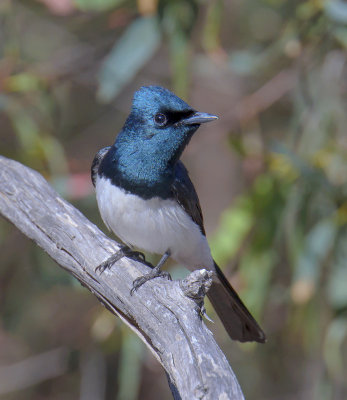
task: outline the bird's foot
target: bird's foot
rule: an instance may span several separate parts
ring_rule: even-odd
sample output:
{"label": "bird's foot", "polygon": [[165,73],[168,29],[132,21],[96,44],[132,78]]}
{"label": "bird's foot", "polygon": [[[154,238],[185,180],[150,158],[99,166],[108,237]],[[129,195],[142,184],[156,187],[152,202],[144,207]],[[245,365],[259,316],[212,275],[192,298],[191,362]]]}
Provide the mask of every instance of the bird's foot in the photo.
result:
{"label": "bird's foot", "polygon": [[122,258],[124,257],[128,257],[140,262],[146,262],[144,254],[138,251],[135,251],[124,245],[114,254],[95,268],[95,272],[99,271],[101,275],[106,269],[110,269],[112,266],[114,264]]}
{"label": "bird's foot", "polygon": [[170,257],[171,253],[170,249],[168,249],[163,255],[160,260],[156,267],[155,267],[147,274],[140,277],[133,281],[133,286],[130,293],[131,295],[141,286],[148,281],[158,277],[163,277],[167,279],[172,280],[170,275],[169,273],[165,271],[161,271],[161,267],[165,264],[166,260]]}
{"label": "bird's foot", "polygon": [[133,286],[130,293],[131,295],[141,287],[142,285],[148,281],[153,279],[159,277],[165,278],[169,280],[172,280],[171,275],[166,271],[161,271],[160,266],[156,266],[156,267],[152,269],[149,273],[138,278],[133,281]]}

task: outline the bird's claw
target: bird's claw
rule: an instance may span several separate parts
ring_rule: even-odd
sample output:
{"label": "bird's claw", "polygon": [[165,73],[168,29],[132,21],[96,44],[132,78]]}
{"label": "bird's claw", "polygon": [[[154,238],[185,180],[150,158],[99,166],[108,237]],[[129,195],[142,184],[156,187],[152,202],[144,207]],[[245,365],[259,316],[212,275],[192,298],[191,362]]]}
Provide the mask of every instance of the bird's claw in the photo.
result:
{"label": "bird's claw", "polygon": [[155,268],[147,274],[142,276],[141,276],[133,281],[133,286],[130,292],[132,296],[142,285],[148,281],[158,277],[164,278],[170,280],[172,280],[171,275],[166,271],[162,271],[158,268]]}
{"label": "bird's claw", "polygon": [[99,272],[101,275],[106,269],[110,269],[111,268],[111,264],[106,260],[95,268],[95,272]]}
{"label": "bird's claw", "polygon": [[95,268],[95,272],[100,272],[101,275],[106,269],[111,269],[112,265],[116,262],[118,261],[125,256],[125,255],[122,249],[120,249],[120,250],[107,259],[98,266]]}
{"label": "bird's claw", "polygon": [[100,274],[104,272],[106,269],[110,269],[112,266],[114,264],[122,258],[124,257],[128,257],[141,262],[146,262],[145,255],[139,251],[135,251],[126,246],[123,246],[114,254],[95,268],[95,272],[100,272]]}

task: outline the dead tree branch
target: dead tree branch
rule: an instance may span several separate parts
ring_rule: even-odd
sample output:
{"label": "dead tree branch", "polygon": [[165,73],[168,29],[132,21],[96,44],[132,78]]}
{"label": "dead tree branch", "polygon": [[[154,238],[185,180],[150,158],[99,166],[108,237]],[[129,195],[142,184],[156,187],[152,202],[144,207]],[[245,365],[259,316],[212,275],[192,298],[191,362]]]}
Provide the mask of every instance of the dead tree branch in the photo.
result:
{"label": "dead tree branch", "polygon": [[0,156],[0,213],[40,246],[45,251],[63,268],[74,276],[86,287],[113,313],[118,316],[142,339],[165,369],[174,398],[191,400],[198,399],[233,399],[240,400],[244,398],[236,378],[224,355],[214,340],[211,333],[202,322],[200,315],[200,303],[210,284],[211,274],[204,270],[193,272],[185,280],[172,282],[164,279],[156,279],[145,284],[131,297],[130,292],[134,280],[148,271],[148,267],[138,262],[125,258],[116,263],[111,270],[100,274],[95,272],[95,267],[120,248],[117,243],[107,237],[75,208],[60,197],[44,179],[40,174],[14,161]]}

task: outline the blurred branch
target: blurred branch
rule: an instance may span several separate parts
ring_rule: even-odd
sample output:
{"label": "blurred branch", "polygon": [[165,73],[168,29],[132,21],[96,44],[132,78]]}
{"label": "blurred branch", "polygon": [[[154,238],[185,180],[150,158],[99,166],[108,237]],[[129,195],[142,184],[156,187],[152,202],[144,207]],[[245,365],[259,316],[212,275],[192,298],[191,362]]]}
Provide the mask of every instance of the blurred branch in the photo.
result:
{"label": "blurred branch", "polygon": [[62,375],[68,371],[68,351],[64,348],[59,348],[33,356],[9,366],[0,366],[0,395],[8,394],[14,391],[21,390],[25,388],[39,383],[45,380],[53,378]]}
{"label": "blurred branch", "polygon": [[245,124],[270,107],[276,102],[293,89],[297,81],[297,74],[295,70],[291,69],[287,69],[281,71],[269,80],[260,88],[252,94],[245,97],[241,100],[231,112],[232,120],[239,124]]}
{"label": "blurred branch", "polygon": [[148,282],[131,297],[130,292],[134,279],[149,271],[146,265],[124,258],[100,275],[95,272],[95,267],[119,249],[117,243],[108,238],[76,209],[60,197],[44,179],[41,175],[17,162],[0,156],[0,213],[19,228],[25,235],[32,239],[41,247],[63,268],[74,276],[86,287],[114,314],[120,317],[146,344],[166,370],[171,390],[175,399],[243,399],[243,395],[236,378],[224,355],[201,320],[201,306],[203,298],[211,282],[211,275],[206,270],[195,271],[182,281],[170,281],[159,279]]}

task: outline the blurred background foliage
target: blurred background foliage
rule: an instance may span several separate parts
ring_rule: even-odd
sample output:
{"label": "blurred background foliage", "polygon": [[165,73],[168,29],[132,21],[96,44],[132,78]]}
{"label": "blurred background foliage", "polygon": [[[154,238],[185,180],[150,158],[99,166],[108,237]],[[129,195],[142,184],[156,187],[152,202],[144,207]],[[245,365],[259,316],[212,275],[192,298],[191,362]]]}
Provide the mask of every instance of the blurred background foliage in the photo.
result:
{"label": "blurred background foliage", "polygon": [[[186,0],[0,0],[0,132],[1,154],[18,160],[40,171],[57,190],[103,229],[89,177],[89,166],[96,151],[114,140],[129,110],[132,94],[142,84],[158,84],[172,89],[198,109],[220,115],[220,121],[199,131],[185,152],[184,158],[200,196],[213,254],[267,333],[267,345],[231,343],[212,310],[207,310],[216,323],[209,325],[231,362],[248,399],[327,399],[342,400],[347,398],[347,118],[346,90],[347,2],[340,0]],[[0,399],[66,399],[97,400],[171,399],[163,370],[135,335],[99,305],[93,297],[5,220],[0,220]],[[185,272],[176,267],[172,275],[181,277]]]}

